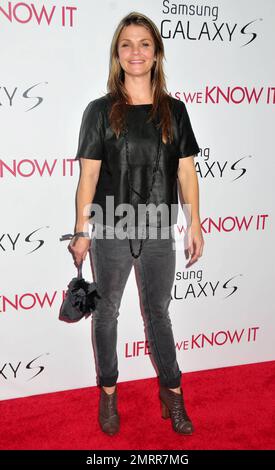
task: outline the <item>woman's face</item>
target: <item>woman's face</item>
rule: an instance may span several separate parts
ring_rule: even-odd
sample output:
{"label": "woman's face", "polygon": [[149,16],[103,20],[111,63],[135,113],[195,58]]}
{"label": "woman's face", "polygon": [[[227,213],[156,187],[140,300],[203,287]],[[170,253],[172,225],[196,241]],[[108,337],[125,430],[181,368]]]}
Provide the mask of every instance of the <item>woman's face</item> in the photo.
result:
{"label": "woman's face", "polygon": [[124,27],[120,34],[118,41],[118,55],[120,64],[125,73],[134,76],[142,76],[149,73],[154,63],[155,55],[155,47],[153,38],[149,30],[143,26],[130,24],[132,25]]}

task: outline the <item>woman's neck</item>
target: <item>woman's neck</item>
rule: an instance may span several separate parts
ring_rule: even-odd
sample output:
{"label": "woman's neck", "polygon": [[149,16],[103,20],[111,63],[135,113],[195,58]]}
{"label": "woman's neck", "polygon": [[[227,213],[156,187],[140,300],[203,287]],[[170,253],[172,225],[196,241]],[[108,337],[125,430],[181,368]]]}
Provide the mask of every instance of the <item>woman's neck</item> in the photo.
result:
{"label": "woman's neck", "polygon": [[128,80],[126,75],[124,84],[128,95],[131,102],[128,104],[151,104],[153,100],[151,83],[148,79],[144,80],[144,77],[129,77]]}

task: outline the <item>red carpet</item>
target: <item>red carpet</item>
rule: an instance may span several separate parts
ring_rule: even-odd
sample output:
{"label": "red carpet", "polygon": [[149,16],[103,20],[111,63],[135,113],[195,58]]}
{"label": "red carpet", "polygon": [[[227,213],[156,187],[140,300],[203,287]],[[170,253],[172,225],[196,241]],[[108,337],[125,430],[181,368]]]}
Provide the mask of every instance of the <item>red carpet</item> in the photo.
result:
{"label": "red carpet", "polygon": [[99,389],[95,387],[2,401],[1,408],[0,449],[95,449],[161,450],[222,449],[253,449],[262,450],[275,448],[275,361],[249,365],[223,368],[183,374],[183,385],[187,410],[195,425],[195,433],[191,436],[180,436],[172,430],[170,421],[161,418],[158,396],[158,384],[156,379],[151,379],[118,383],[118,401],[121,418],[121,432],[111,437],[101,433],[97,420],[97,408]]}

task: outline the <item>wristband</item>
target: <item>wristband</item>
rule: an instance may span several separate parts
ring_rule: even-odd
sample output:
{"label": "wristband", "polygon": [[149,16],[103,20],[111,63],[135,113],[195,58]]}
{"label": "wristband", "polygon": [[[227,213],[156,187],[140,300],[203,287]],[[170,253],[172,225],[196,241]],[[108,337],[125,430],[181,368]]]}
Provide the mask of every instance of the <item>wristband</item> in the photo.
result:
{"label": "wristband", "polygon": [[74,234],[70,234],[72,233],[62,235],[60,239],[58,240],[62,241],[67,240],[71,240],[75,237],[83,237],[91,239],[88,232],[77,232]]}
{"label": "wristband", "polygon": [[82,237],[89,238],[90,240],[89,232],[76,232],[75,234],[74,232],[74,237]]}

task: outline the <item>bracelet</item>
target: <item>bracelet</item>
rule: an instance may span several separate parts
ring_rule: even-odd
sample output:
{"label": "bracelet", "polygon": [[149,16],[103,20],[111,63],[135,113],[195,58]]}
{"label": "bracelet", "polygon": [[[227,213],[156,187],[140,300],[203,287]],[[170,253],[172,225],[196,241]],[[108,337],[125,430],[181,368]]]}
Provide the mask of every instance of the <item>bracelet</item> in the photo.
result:
{"label": "bracelet", "polygon": [[60,239],[58,240],[62,241],[67,240],[71,240],[75,237],[83,237],[91,239],[88,232],[77,232],[73,234],[70,234],[72,233],[62,235]]}
{"label": "bracelet", "polygon": [[74,237],[82,237],[89,238],[90,240],[89,232],[76,232],[75,234],[74,232]]}

